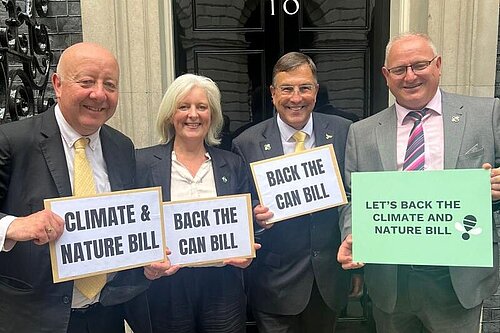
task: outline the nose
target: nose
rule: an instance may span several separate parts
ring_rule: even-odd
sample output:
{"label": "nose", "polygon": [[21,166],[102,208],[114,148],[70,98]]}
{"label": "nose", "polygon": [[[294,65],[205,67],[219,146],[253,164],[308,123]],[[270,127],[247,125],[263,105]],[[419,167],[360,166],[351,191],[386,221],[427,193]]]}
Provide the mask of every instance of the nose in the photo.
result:
{"label": "nose", "polygon": [[198,114],[197,111],[196,105],[192,105],[189,109],[188,111],[188,115],[190,118],[197,117]]}
{"label": "nose", "polygon": [[415,72],[414,72],[412,67],[410,66],[409,65],[406,69],[406,72],[404,78],[406,80],[413,80],[416,76]]}
{"label": "nose", "polygon": [[95,84],[91,92],[90,97],[91,98],[95,100],[101,101],[105,101],[107,98],[106,91],[103,85],[104,84],[98,83],[100,84]]}
{"label": "nose", "polygon": [[292,95],[290,97],[290,101],[294,102],[295,101],[300,101],[302,100],[302,96],[298,87],[294,87],[294,89]]}

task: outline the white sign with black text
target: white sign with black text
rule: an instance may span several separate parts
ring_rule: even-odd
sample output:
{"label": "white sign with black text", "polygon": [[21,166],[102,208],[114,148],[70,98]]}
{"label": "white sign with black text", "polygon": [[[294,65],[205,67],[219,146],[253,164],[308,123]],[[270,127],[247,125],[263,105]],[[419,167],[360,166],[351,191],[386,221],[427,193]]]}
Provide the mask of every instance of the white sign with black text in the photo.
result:
{"label": "white sign with black text", "polygon": [[166,243],[171,252],[169,259],[172,265],[180,265],[187,266],[197,264],[219,263],[226,259],[233,258],[251,258],[255,257],[250,193],[240,195],[222,196],[210,199],[192,200],[163,203]]}
{"label": "white sign with black text", "polygon": [[265,223],[269,224],[348,203],[337,163],[332,144],[290,154],[265,160],[254,162],[250,164],[254,180],[258,193],[261,205],[268,207],[274,216]]}
{"label": "white sign with black text", "polygon": [[70,197],[45,200],[45,207],[62,217],[65,223],[65,229],[61,237],[55,241],[50,243],[50,252],[54,282],[60,282],[93,275],[118,271],[141,266],[165,259],[165,248],[163,234],[161,189],[157,187],[145,189],[112,192],[89,197]]}

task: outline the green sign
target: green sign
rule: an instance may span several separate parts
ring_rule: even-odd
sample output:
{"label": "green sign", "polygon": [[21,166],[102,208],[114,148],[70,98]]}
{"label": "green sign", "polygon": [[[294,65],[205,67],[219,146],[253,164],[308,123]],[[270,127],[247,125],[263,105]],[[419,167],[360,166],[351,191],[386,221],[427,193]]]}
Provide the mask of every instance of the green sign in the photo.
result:
{"label": "green sign", "polygon": [[492,267],[492,215],[489,171],[481,169],[467,169],[414,172],[361,172],[352,174],[352,213],[353,261],[371,263]]}

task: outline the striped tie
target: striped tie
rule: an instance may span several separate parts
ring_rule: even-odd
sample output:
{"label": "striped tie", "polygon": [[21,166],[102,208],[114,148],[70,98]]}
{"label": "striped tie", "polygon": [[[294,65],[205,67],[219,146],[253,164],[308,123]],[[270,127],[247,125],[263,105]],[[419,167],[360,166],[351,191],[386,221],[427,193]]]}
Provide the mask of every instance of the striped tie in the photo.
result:
{"label": "striped tie", "polygon": [[[74,145],[75,150],[74,163],[74,196],[88,196],[95,195],[96,191],[92,168],[87,158],[85,149],[88,144],[88,138],[79,138]],[[97,275],[86,277],[75,280],[75,284],[77,288],[83,295],[89,299],[92,299],[99,293],[106,283],[107,277],[106,273]]]}
{"label": "striped tie", "polygon": [[412,111],[408,113],[407,117],[410,117],[414,119],[414,124],[412,129],[411,129],[409,137],[403,165],[403,170],[406,171],[423,170],[425,162],[425,152],[424,133],[423,129],[422,122],[425,117],[428,110],[426,107],[425,109],[418,111]]}

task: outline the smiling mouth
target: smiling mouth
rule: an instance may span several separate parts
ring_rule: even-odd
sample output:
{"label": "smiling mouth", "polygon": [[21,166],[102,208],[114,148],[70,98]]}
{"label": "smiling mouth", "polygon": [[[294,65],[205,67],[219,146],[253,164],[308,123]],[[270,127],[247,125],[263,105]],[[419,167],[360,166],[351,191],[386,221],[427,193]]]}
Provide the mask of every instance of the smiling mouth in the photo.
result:
{"label": "smiling mouth", "polygon": [[292,111],[298,111],[302,110],[305,106],[287,106],[287,110],[288,109]]}
{"label": "smiling mouth", "polygon": [[414,85],[408,86],[404,86],[404,89],[410,90],[418,88],[423,84],[421,83],[419,83]]}
{"label": "smiling mouth", "polygon": [[197,128],[201,126],[201,123],[185,123],[185,126],[191,128],[195,129],[196,128]]}
{"label": "smiling mouth", "polygon": [[93,112],[100,112],[106,109],[104,108],[98,108],[86,105],[83,106],[88,110],[92,111]]}

